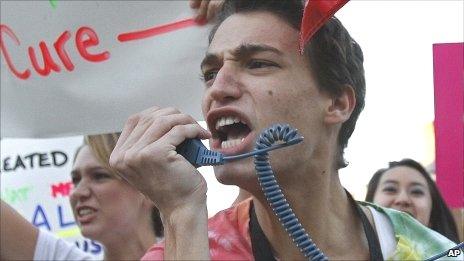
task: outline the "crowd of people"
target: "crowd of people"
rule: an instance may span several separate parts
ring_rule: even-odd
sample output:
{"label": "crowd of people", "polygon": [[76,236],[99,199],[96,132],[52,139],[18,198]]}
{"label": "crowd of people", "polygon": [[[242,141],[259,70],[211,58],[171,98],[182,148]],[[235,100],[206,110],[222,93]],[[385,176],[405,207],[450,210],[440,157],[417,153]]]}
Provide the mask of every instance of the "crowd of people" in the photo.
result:
{"label": "crowd of people", "polygon": [[[197,169],[175,150],[187,138],[209,139],[211,149],[227,155],[234,155],[251,151],[260,132],[273,124],[283,122],[295,127],[305,138],[303,142],[288,149],[273,151],[271,157],[272,167],[281,190],[299,223],[314,244],[315,259],[322,257],[345,260],[424,259],[454,247],[459,241],[456,225],[450,212],[432,179],[420,164],[410,159],[390,163],[389,167],[376,172],[369,183],[366,202],[355,201],[341,183],[338,174],[339,169],[346,167],[344,152],[363,107],[366,89],[361,48],[338,19],[332,16],[303,48],[303,56],[299,50],[299,33],[304,6],[301,0],[228,0],[222,1],[191,1],[191,7],[199,10],[198,19],[215,19],[206,54],[201,66],[204,83],[202,110],[209,129],[203,129],[191,116],[174,108],[152,107],[129,117],[121,133],[87,136],[84,144],[77,152],[71,174],[74,187],[70,200],[74,215],[83,235],[103,243],[107,260],[179,260],[295,260],[305,258],[289,236],[265,198],[256,178],[254,161],[250,158],[214,167],[217,180],[224,184],[237,186],[241,189],[240,199],[208,220],[206,200],[207,184]],[[2,229],[2,243],[1,259],[73,260],[87,260],[92,258],[75,247],[36,229],[2,201],[2,224],[15,224],[15,229]]]}

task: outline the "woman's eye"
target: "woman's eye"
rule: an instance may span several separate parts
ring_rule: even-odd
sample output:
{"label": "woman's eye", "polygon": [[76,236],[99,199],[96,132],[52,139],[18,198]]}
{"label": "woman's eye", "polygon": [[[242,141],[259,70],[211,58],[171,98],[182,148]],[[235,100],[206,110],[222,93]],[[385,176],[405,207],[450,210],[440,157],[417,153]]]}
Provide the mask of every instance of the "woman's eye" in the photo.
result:
{"label": "woman's eye", "polygon": [[394,193],[396,192],[396,188],[392,187],[384,187],[382,191],[389,193]]}
{"label": "woman's eye", "polygon": [[259,60],[250,60],[247,65],[247,68],[252,69],[257,69],[262,68],[278,66],[276,64],[271,62]]}
{"label": "woman's eye", "polygon": [[105,178],[110,178],[111,176],[109,174],[105,173],[96,173],[92,176],[94,176],[94,179],[98,180],[107,179]]}
{"label": "woman's eye", "polygon": [[71,182],[72,180],[73,185],[76,186],[80,181],[80,177],[72,177]]}
{"label": "woman's eye", "polygon": [[415,189],[417,190],[412,190],[411,193],[412,195],[421,196],[425,194],[424,191],[423,191],[419,189]]}

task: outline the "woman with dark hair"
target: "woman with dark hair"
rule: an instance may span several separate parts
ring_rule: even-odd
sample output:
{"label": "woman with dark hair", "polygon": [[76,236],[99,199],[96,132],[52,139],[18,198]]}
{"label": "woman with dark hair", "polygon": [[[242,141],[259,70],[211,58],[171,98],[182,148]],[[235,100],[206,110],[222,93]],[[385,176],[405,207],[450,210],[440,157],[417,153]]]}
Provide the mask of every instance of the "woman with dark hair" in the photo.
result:
{"label": "woman with dark hair", "polygon": [[459,242],[458,235],[455,222],[452,215],[435,184],[428,173],[421,164],[411,159],[404,159],[400,161],[390,162],[388,168],[378,170],[373,176],[369,182],[366,197],[366,201],[405,212],[410,214],[421,223],[445,236],[455,242]]}

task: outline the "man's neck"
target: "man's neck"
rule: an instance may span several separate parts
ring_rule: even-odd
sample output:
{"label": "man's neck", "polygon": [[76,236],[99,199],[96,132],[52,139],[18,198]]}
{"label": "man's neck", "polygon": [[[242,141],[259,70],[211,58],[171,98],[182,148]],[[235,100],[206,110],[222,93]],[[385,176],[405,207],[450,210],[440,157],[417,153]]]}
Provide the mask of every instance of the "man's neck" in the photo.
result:
{"label": "man's neck", "polygon": [[[303,227],[323,253],[331,259],[339,258],[368,259],[368,246],[362,225],[345,192],[339,181],[338,174],[325,170],[318,170],[311,173],[305,173],[306,177],[303,181],[295,178],[293,184],[287,184],[288,188],[282,187],[286,198]],[[285,259],[302,259],[303,257],[281,225],[264,197],[259,196],[253,198],[256,211],[257,218],[277,257]],[[302,177],[302,175],[295,175],[295,177]],[[286,173],[287,176],[294,173]],[[310,183],[304,182],[310,180]]]}

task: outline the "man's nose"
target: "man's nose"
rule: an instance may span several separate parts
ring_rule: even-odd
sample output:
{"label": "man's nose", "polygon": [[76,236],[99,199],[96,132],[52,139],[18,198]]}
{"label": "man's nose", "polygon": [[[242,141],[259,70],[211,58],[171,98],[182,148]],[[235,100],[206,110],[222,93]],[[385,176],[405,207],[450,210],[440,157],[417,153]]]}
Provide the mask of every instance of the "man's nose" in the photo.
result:
{"label": "man's nose", "polygon": [[210,89],[212,99],[218,102],[226,102],[237,99],[242,95],[241,84],[239,78],[239,73],[236,68],[231,65],[226,64],[219,70]]}

